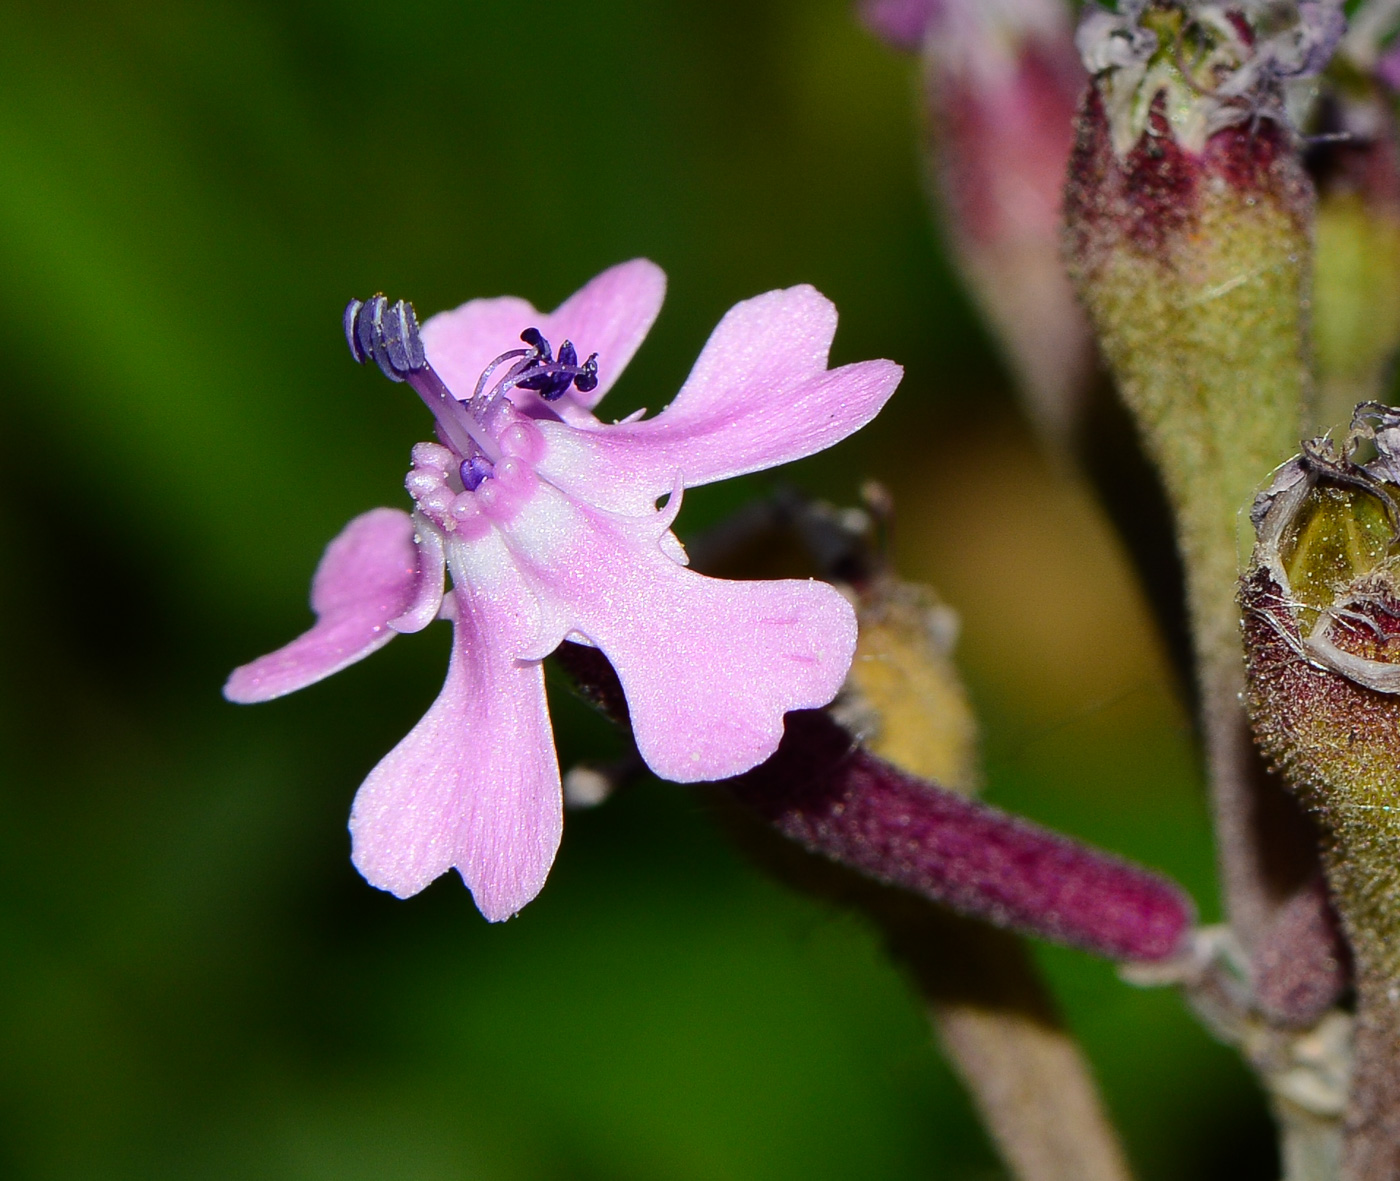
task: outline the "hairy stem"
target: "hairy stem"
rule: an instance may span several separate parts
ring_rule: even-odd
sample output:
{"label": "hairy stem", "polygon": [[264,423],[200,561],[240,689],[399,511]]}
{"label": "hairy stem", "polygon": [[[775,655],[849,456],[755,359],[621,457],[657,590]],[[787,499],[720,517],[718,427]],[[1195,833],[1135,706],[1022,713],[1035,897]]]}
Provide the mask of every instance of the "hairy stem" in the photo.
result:
{"label": "hairy stem", "polygon": [[1214,136],[1199,155],[1177,145],[1162,115],[1154,115],[1151,131],[1125,158],[1114,152],[1101,98],[1092,88],[1082,113],[1067,193],[1067,244],[1073,275],[1098,333],[1100,344],[1167,490],[1183,560],[1222,877],[1230,921],[1249,949],[1297,878],[1273,883],[1261,823],[1289,803],[1260,777],[1240,699],[1244,682],[1235,591],[1239,560],[1238,519],[1257,485],[1294,450],[1307,388],[1305,353],[1311,189],[1281,131],[1232,128]]}
{"label": "hairy stem", "polygon": [[[1357,996],[1352,1100],[1346,1118],[1347,1146],[1345,1162],[1347,1181],[1394,1181],[1400,1177],[1400,817],[1389,811],[1376,811],[1363,819],[1351,820],[1358,809],[1333,808],[1326,859],[1329,880],[1341,904],[1342,914],[1355,959]],[[1384,787],[1383,798],[1400,801],[1400,775]]]}
{"label": "hairy stem", "polygon": [[896,942],[894,951],[912,972],[927,1003],[928,1016],[945,1051],[973,1097],[987,1127],[1013,1174],[1024,1181],[1126,1181],[1131,1176],[1118,1139],[1104,1112],[1086,1060],[1054,1009],[1024,942],[1011,935],[928,909],[921,923],[899,934],[918,938]]}

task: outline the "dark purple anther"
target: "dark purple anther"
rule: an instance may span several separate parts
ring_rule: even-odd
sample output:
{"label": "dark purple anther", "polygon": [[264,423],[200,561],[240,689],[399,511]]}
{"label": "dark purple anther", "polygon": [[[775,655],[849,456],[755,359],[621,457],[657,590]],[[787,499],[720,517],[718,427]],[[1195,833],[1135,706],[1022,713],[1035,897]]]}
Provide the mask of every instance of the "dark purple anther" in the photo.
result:
{"label": "dark purple anther", "polygon": [[[390,350],[390,336],[402,331],[401,318],[395,311],[400,305],[391,308],[384,296],[377,293],[357,314],[357,339],[363,353],[372,357],[385,376],[394,382],[403,382],[408,369],[406,365],[396,365]],[[402,356],[402,349],[394,350]]]}
{"label": "dark purple anther", "polygon": [[596,387],[596,354],[590,359],[589,366],[581,367],[577,365],[577,352],[571,341],[565,340],[560,348],[557,360],[552,358],[549,344],[536,329],[532,328],[522,333],[522,339],[533,346],[539,359],[516,375],[514,385],[537,392],[544,401],[551,402],[562,396],[571,384],[576,384],[580,377],[591,384],[578,387],[590,389]]}
{"label": "dark purple anther", "polygon": [[557,362],[550,362],[548,355],[548,342],[543,342],[546,353],[539,371],[529,375],[518,382],[521,387],[535,391],[547,402],[555,401],[567,390],[577,371],[577,354],[572,342],[565,340],[560,348]]}
{"label": "dark purple anther", "polygon": [[382,319],[383,333],[383,348],[395,372],[403,374],[420,370],[426,366],[426,356],[414,310],[411,304],[399,300],[386,309]]}
{"label": "dark purple anther", "polygon": [[391,306],[382,294],[375,294],[367,303],[352,299],[346,307],[343,320],[347,343],[355,360],[362,364],[372,358],[389,379],[398,382],[406,381],[407,374],[421,371],[427,367],[426,355],[413,306],[400,299]]}
{"label": "dark purple anther", "polygon": [[465,491],[475,491],[486,478],[493,474],[493,465],[481,456],[474,456],[460,463],[459,473]]}
{"label": "dark purple anther", "polygon": [[[353,317],[354,341],[351,352],[361,364],[372,358],[384,368],[380,360],[382,348],[377,347],[378,326],[387,302],[382,294],[377,293],[358,307]],[[398,381],[403,379],[389,372],[390,379]]]}
{"label": "dark purple anther", "polygon": [[593,353],[588,358],[574,379],[575,388],[580,392],[589,392],[596,388],[598,383],[597,362],[598,353]]}
{"label": "dark purple anther", "polygon": [[538,355],[540,360],[547,363],[552,360],[551,346],[536,327],[530,327],[521,332],[520,339],[531,347]]}

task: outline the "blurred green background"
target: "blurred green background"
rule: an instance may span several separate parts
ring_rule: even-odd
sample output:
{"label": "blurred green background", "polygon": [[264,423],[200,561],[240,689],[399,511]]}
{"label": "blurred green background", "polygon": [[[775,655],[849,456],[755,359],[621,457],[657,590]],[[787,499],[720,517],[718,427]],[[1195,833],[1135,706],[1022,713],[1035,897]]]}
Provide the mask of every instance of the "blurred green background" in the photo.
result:
{"label": "blurred green background", "polygon": [[[357,782],[433,700],[446,664],[446,628],[434,628],[307,692],[260,708],[233,708],[218,696],[225,672],[304,628],[308,579],[323,545],[349,517],[377,504],[402,505],[407,451],[428,429],[417,401],[347,358],[338,320],[346,298],[380,289],[413,298],[424,315],[474,296],[516,292],[548,308],[608,264],[646,254],[670,272],[671,296],[655,331],[607,406],[619,412],[669,401],[714,322],[737,299],[802,280],[817,284],[842,310],[835,360],[889,355],[907,366],[905,386],[874,428],[784,477],[837,500],[874,475],[896,491],[901,568],[936,585],[964,618],[962,661],[984,720],[989,797],[1176,874],[1213,914],[1211,851],[1188,725],[1140,593],[1110,532],[1079,482],[1037,456],[1011,402],[1007,379],[938,247],[919,184],[913,64],[870,41],[839,0],[261,2],[22,5],[5,0],[0,45],[0,383],[0,645],[0,1176],[17,1178],[554,1179],[999,1178],[1000,1170],[904,981],[858,916],[788,892],[731,850],[701,802],[680,788],[650,782],[568,822],[562,854],[544,894],[514,922],[488,927],[455,876],[404,903],[366,887],[349,864],[345,819]],[[1166,995],[1133,990],[1088,956],[1037,948],[1072,1025],[1082,1036],[1142,1179],[1271,1177],[1268,1119],[1243,1069]],[[562,694],[554,700],[563,763],[617,749],[608,727]],[[766,476],[693,493],[679,524],[685,537],[771,486]]]}

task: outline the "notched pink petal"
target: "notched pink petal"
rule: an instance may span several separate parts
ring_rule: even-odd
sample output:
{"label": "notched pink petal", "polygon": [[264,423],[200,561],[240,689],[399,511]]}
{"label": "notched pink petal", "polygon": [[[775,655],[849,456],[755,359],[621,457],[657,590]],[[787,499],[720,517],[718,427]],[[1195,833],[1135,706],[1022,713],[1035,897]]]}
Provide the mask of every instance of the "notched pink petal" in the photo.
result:
{"label": "notched pink petal", "polygon": [[715,412],[732,413],[735,391],[756,395],[764,391],[785,389],[813,374],[825,371],[839,316],[833,303],[814,288],[806,284],[771,291],[736,304],[725,315],[710,336],[679,394],[657,420],[665,416],[692,418]]}
{"label": "notched pink petal", "polygon": [[414,528],[408,513],[381,507],[353,519],[329,545],[314,575],[311,600],[318,621],[309,631],[282,648],[232,672],[224,688],[224,696],[233,702],[250,703],[274,699],[323,679],[377,650],[397,634],[388,622],[401,615],[410,602],[417,579],[417,556],[413,541]]}
{"label": "notched pink petal", "polygon": [[[606,654],[622,681],[640,754],[659,776],[681,782],[717,779],[741,773],[770,757],[781,740],[786,711],[822,706],[834,698],[849,669],[857,637],[853,608],[832,586],[814,581],[737,582],[704,577],[681,566],[661,548],[655,533],[656,518],[638,522],[581,509],[550,490],[542,490],[533,511],[504,533],[519,564],[530,572],[540,600],[553,600],[558,613]],[[554,541],[542,548],[537,539],[549,531]]]}
{"label": "notched pink petal", "polygon": [[814,581],[729,582],[697,575],[667,560],[668,570],[677,572],[662,643],[648,628],[607,627],[608,638],[589,632],[616,668],[625,691],[638,748],[645,762],[661,777],[679,782],[716,779],[739,774],[771,757],[782,738],[786,711],[823,706],[835,698],[853,658],[857,627],[852,607],[832,586]]}
{"label": "notched pink petal", "polygon": [[537,628],[533,610],[520,611],[520,595],[530,596],[508,568],[497,579],[461,580],[454,594],[457,616],[450,669],[441,695],[414,729],[370,774],[357,794],[350,821],[354,864],[371,884],[402,897],[412,896],[449,868],[457,867],[483,915],[493,922],[511,917],[540,892],[556,853],[562,832],[562,792],[539,663],[515,659],[512,649],[519,637]]}
{"label": "notched pink petal", "polygon": [[552,484],[602,508],[635,514],[646,510],[670,488],[678,471],[689,488],[810,456],[834,444],[872,420],[897,387],[903,369],[888,360],[869,361],[827,370],[827,356],[836,325],[835,307],[815,290],[805,286],[768,293],[735,306],[716,328],[679,396],[655,418],[578,430],[556,423],[538,423],[547,451],[537,468]]}

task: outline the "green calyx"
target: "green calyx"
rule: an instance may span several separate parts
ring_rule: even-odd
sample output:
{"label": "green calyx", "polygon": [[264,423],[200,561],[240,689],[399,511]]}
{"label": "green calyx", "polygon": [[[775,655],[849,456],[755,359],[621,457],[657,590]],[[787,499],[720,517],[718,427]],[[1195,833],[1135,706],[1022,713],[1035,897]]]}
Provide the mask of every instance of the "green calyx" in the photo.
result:
{"label": "green calyx", "polygon": [[[1070,190],[1067,199],[1071,270],[1122,396],[1134,415],[1173,503],[1185,565],[1198,652],[1204,660],[1218,655],[1239,664],[1234,590],[1240,554],[1237,522],[1258,484],[1295,449],[1310,379],[1307,361],[1311,187],[1292,153],[1266,131],[1256,136],[1235,127],[1217,134],[1207,157],[1194,156],[1178,146],[1143,146],[1122,162],[1094,141],[1093,106],[1081,122],[1081,175],[1099,177],[1097,192]],[[1154,205],[1137,200],[1143,176],[1152,182],[1169,172]]]}

